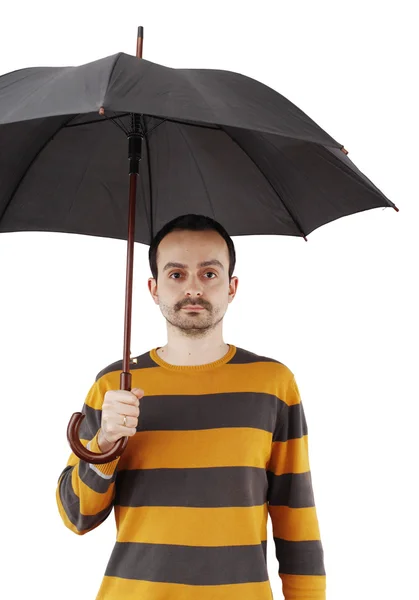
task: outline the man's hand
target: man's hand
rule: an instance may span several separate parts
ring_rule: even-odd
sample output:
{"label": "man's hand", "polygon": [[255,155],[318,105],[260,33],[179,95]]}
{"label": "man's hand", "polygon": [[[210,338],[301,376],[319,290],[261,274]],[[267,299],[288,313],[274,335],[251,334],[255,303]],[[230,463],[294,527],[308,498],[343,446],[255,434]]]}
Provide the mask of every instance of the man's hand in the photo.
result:
{"label": "man's hand", "polygon": [[[140,400],[144,395],[144,390],[135,387],[132,391],[120,390],[109,390],[105,394],[102,410],[101,428],[99,432],[98,440],[98,444],[102,452],[105,452],[113,447],[120,438],[133,436],[136,432],[140,411],[139,406]],[[124,425],[124,416],[126,416],[126,425]]]}

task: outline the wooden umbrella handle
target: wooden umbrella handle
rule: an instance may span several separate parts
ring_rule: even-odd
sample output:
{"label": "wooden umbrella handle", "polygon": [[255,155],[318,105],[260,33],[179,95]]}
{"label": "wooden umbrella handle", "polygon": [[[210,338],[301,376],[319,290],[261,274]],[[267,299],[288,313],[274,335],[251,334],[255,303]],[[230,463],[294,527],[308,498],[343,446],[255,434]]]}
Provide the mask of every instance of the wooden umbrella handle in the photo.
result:
{"label": "wooden umbrella handle", "polygon": [[[138,129],[139,120],[138,115],[132,115],[135,127],[128,137],[129,181],[129,205],[127,251],[124,337],[123,362],[123,370],[120,375],[120,390],[131,390],[130,355],[133,269],[134,253],[135,221],[136,205],[137,178],[139,173],[139,162],[141,158],[141,144],[142,138]],[[67,439],[73,453],[80,459],[92,464],[102,464],[111,462],[123,453],[128,443],[129,437],[121,438],[113,448],[103,453],[93,453],[81,444],[79,434],[79,427],[85,416],[83,413],[77,412],[71,416],[67,429]],[[143,27],[139,27],[137,37],[137,49],[136,54],[137,58],[142,58],[143,40]],[[99,113],[104,115],[104,108],[101,107]]]}
{"label": "wooden umbrella handle", "polygon": [[89,463],[96,464],[101,464],[111,462],[116,458],[122,454],[126,447],[128,442],[128,437],[121,438],[113,448],[103,453],[95,453],[89,450],[80,442],[79,435],[79,428],[82,421],[85,417],[85,415],[79,412],[75,412],[70,419],[67,430],[67,439],[74,454],[79,458]]}

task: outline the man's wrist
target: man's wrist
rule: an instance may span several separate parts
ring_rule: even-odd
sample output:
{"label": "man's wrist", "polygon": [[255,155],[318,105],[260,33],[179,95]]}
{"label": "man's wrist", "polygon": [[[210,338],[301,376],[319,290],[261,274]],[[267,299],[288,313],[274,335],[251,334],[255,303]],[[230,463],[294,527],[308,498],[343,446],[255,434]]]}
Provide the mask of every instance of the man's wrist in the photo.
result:
{"label": "man's wrist", "polygon": [[104,453],[114,447],[115,443],[111,442],[108,441],[104,436],[102,430],[100,430],[98,435],[97,442],[99,448],[102,453]]}

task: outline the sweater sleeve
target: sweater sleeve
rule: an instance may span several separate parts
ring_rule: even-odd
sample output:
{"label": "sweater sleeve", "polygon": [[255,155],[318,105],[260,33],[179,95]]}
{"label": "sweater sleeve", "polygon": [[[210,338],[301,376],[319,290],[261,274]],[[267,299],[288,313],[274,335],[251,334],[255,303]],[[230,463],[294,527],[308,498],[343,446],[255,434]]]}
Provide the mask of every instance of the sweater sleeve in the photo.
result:
{"label": "sweater sleeve", "polygon": [[[56,491],[56,500],[59,513],[66,527],[78,535],[82,535],[95,528],[105,520],[112,510],[115,493],[115,484],[117,468],[120,457],[111,462],[102,464],[90,464],[78,458],[72,451],[66,466],[60,475]],[[94,453],[102,453],[98,444],[98,436],[100,429],[103,399],[106,392],[103,382],[99,378],[91,387],[86,398],[81,411],[85,416],[80,426],[79,433],[81,443]]]}
{"label": "sweater sleeve", "polygon": [[268,511],[271,519],[276,555],[279,565],[279,573],[282,583],[282,589],[285,600],[326,600],[326,578],[323,551],[315,505],[309,461],[308,438],[308,429],[298,387],[293,374],[289,372],[287,382],[282,386],[277,399],[277,408],[275,428],[273,434],[271,454],[267,469],[268,483]]}

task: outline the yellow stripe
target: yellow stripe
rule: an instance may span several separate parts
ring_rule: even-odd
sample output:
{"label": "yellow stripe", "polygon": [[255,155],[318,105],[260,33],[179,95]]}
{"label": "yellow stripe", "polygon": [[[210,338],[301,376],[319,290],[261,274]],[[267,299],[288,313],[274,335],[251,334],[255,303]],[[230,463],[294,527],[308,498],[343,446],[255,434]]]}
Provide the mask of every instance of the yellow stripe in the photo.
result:
{"label": "yellow stripe", "polygon": [[126,450],[122,455],[119,462],[119,470],[126,469],[188,468],[200,468],[220,466],[246,466],[266,468],[270,456],[272,436],[270,432],[254,428],[237,427],[239,428],[223,428],[203,430],[165,431],[140,431],[130,438]]}
{"label": "yellow stripe", "polygon": [[206,586],[164,583],[140,580],[131,580],[105,576],[96,599],[97,600],[134,600],[151,598],[155,600],[167,600],[167,598],[180,598],[184,600],[214,600],[215,596],[219,600],[272,600],[272,594],[269,581],[253,583],[226,585]]}
{"label": "yellow stripe", "polygon": [[[199,393],[210,394],[236,392],[254,392],[274,394],[284,401],[290,380],[294,376],[287,366],[270,361],[244,364],[228,364],[218,368],[216,378],[211,370],[199,372]],[[147,369],[132,370],[132,388],[137,387],[144,390],[146,396],[157,395],[185,395],[198,393],[196,377],[192,377],[186,372],[176,372],[175,377],[173,371],[168,372],[162,367],[154,367]],[[85,400],[86,404],[95,409],[101,409],[104,395],[108,390],[117,390],[120,386],[120,375],[119,371],[108,373],[98,380]],[[295,395],[288,392],[292,404],[298,401]]]}
{"label": "yellow stripe", "polygon": [[150,506],[138,507],[125,507],[115,506],[115,517],[118,531],[117,542],[132,542],[202,546],[252,545],[257,544],[267,539],[266,525],[268,516],[267,503],[263,505],[251,507],[233,507],[211,508]]}
{"label": "yellow stripe", "polygon": [[313,576],[307,575],[300,575],[280,574],[282,583],[283,596],[290,600],[298,600],[303,598],[306,600],[325,600],[326,584],[326,576],[324,575]]}
{"label": "yellow stripe", "polygon": [[299,438],[292,439],[286,442],[274,442],[272,445],[272,455],[269,464],[268,469],[276,475],[281,475],[285,473],[303,473],[310,470],[308,447],[308,434]]}

